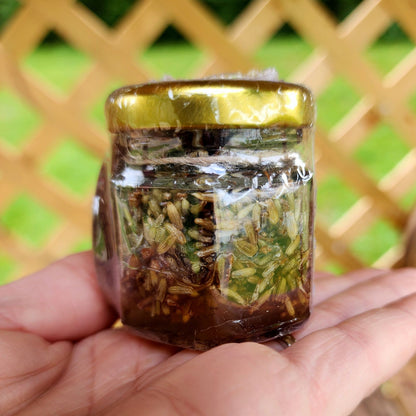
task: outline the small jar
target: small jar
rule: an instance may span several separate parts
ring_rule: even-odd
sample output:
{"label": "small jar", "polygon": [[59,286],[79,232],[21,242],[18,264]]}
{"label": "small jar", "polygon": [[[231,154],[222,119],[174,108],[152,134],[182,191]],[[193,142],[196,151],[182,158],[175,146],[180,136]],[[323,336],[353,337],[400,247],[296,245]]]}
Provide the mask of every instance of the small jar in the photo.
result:
{"label": "small jar", "polygon": [[122,322],[146,338],[181,347],[204,350],[226,342],[256,341],[261,342],[288,335],[308,318],[313,257],[314,194],[313,175],[313,131],[315,108],[311,92],[302,86],[282,82],[234,79],[161,82],[124,87],[112,93],[106,102],[106,116],[112,139],[112,152],[100,171],[94,206],[94,247],[98,279],[103,290],[120,315]]}

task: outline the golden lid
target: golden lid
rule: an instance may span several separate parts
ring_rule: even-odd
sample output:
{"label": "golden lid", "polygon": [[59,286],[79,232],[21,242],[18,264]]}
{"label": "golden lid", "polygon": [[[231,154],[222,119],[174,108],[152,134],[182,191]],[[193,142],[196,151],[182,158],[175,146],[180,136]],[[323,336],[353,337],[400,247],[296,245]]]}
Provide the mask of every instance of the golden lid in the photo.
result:
{"label": "golden lid", "polygon": [[283,126],[299,128],[312,125],[315,117],[314,104],[311,92],[305,86],[282,82],[257,80],[221,79],[212,79],[208,80],[199,80],[155,82],[123,87],[113,92],[108,98],[106,104],[106,115],[109,131],[114,132],[148,128],[243,128]]}

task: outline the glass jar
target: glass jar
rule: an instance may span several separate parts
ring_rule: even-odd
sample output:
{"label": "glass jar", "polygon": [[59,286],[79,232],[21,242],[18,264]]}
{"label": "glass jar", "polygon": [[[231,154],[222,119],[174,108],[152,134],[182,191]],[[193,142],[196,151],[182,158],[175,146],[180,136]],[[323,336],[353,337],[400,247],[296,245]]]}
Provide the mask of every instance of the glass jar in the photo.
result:
{"label": "glass jar", "polygon": [[250,341],[262,342],[289,334],[308,318],[313,256],[314,191],[313,178],[313,129],[315,109],[311,92],[303,86],[281,82],[248,80],[195,80],[153,83],[124,87],[111,94],[106,103],[106,115],[112,138],[112,156],[104,163],[99,177],[94,207],[94,246],[98,276],[101,287],[120,314],[122,322],[146,338],[186,348],[204,350],[223,343]]}

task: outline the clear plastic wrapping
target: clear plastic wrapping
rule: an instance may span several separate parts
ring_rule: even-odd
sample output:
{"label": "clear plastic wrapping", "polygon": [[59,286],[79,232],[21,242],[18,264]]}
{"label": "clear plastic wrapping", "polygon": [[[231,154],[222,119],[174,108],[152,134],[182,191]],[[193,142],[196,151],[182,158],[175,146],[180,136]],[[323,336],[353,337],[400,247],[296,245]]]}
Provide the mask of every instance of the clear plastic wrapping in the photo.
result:
{"label": "clear plastic wrapping", "polygon": [[[99,281],[103,289],[120,314],[122,321],[142,336],[165,343],[202,350],[227,342],[264,341],[289,334],[308,318],[313,254],[314,187],[313,182],[313,108],[296,121],[265,123],[232,124],[184,123],[179,118],[176,126],[169,125],[123,128],[130,125],[120,119],[112,134],[112,153],[101,170],[94,207],[94,244]],[[313,106],[311,99],[296,105]],[[252,107],[260,103],[257,96]],[[283,83],[272,83],[276,89]],[[191,102],[196,97],[188,95]],[[302,89],[304,96],[309,93]]]}

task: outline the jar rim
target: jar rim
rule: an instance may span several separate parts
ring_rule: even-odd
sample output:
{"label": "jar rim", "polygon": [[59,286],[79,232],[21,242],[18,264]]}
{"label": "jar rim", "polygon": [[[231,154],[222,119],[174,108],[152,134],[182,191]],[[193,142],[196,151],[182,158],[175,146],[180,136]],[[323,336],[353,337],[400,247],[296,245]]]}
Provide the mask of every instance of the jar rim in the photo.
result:
{"label": "jar rim", "polygon": [[150,82],[122,87],[111,93],[106,102],[105,112],[109,131],[113,133],[144,129],[167,129],[246,128],[294,127],[299,128],[312,126],[315,119],[315,108],[313,96],[310,90],[303,85],[285,82],[248,79],[205,79],[201,80],[189,80]]}

